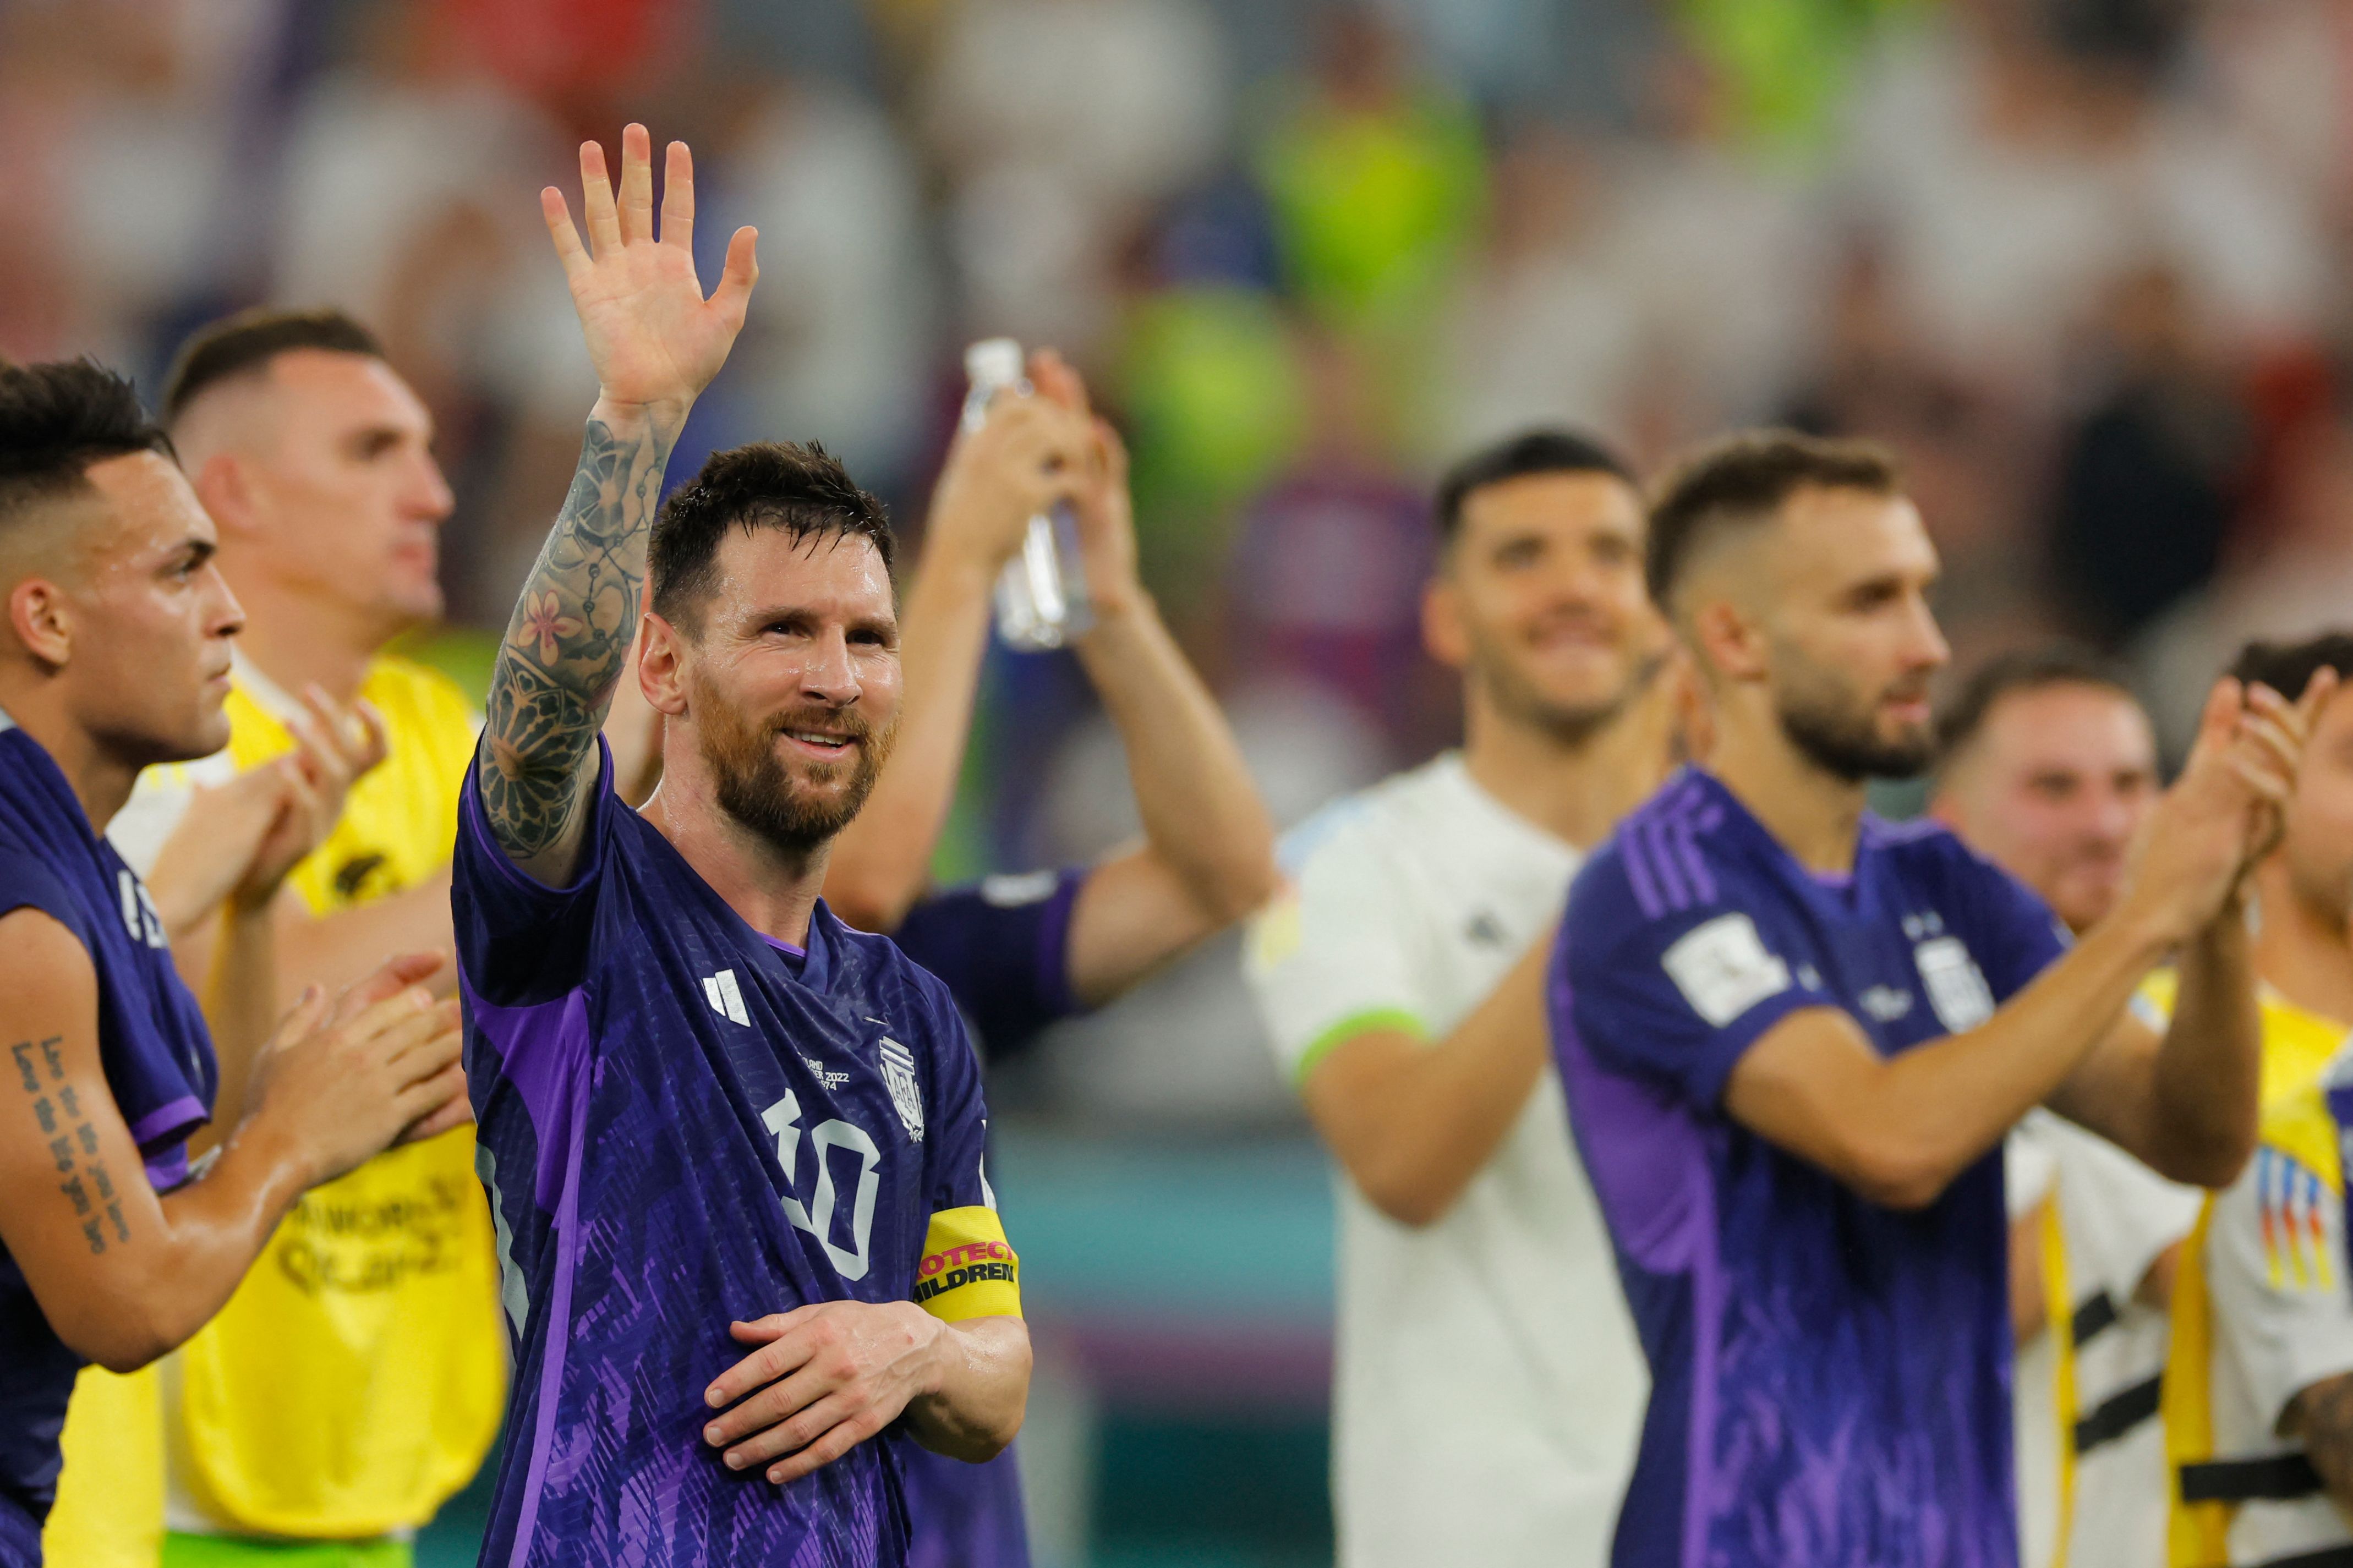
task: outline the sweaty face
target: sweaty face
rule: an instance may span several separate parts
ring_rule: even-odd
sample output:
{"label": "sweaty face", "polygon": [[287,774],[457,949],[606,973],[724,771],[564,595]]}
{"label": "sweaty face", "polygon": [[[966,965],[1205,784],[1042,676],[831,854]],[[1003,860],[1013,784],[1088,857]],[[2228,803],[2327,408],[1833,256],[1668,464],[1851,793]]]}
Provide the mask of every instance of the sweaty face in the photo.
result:
{"label": "sweaty face", "polygon": [[2296,897],[2330,921],[2342,925],[2353,917],[2353,690],[2340,689],[2321,711],[2304,756],[2285,820],[2285,834],[2278,852]]}
{"label": "sweaty face", "polygon": [[691,638],[684,676],[699,752],[711,772],[718,805],[737,821],[788,853],[803,854],[841,831],[862,807],[893,742],[902,691],[894,601],[887,570],[874,548],[862,539],[832,534],[796,540],[780,531],[731,531],[720,548],[720,584],[704,606],[701,636]]}
{"label": "sweaty face", "polygon": [[228,742],[228,725],[222,705],[229,689],[230,639],[242,625],[242,613],[214,563],[214,528],[175,463],[156,454],[142,453],[94,463],[86,473],[97,498],[67,502],[93,509],[71,543],[58,575],[71,625],[71,646],[63,670],[77,720],[121,760],[138,764],[206,757]]}
{"label": "sweaty face", "polygon": [[2068,683],[2019,690],[1999,699],[1940,784],[1937,812],[1978,849],[2038,892],[2071,929],[2081,932],[2106,916],[2122,889],[2130,847],[2158,795],[2155,746],[2147,717],[2130,697],[2105,686]]}
{"label": "sweaty face", "polygon": [[1788,741],[1824,772],[1847,781],[1908,776],[1921,772],[1934,756],[1928,685],[1949,656],[1926,596],[1937,574],[1937,557],[1910,501],[1858,491],[1808,489],[1791,498],[1777,525],[1769,558],[1778,589],[1767,619],[1768,673],[1777,716]]}
{"label": "sweaty face", "polygon": [[1641,506],[1632,488],[1612,475],[1579,472],[1529,475],[1482,487],[1468,496],[1432,601],[1431,651],[1460,668],[1501,716],[1573,742],[1583,738],[1620,711],[1665,650],[1666,628],[1649,603],[1641,577]]}
{"label": "sweaty face", "polygon": [[248,452],[259,551],[254,564],[349,608],[389,635],[440,616],[443,598],[438,577],[439,530],[454,501],[430,450],[432,422],[419,399],[390,367],[372,356],[301,349],[279,356],[252,392],[230,388],[223,395],[256,398]]}

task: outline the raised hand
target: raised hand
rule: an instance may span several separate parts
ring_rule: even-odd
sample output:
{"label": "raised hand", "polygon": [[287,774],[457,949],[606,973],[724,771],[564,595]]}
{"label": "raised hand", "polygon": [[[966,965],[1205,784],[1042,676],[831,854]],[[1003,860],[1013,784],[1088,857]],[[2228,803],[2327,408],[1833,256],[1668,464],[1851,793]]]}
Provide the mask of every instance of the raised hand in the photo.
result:
{"label": "raised hand", "polygon": [[650,139],[645,127],[632,122],[623,131],[621,177],[617,199],[601,145],[588,141],[579,151],[589,243],[584,247],[561,191],[551,185],[541,192],[542,209],[565,274],[604,398],[616,405],[674,407],[680,415],[719,372],[742,326],[756,275],[755,230],[742,227],[732,237],[719,285],[706,300],[691,253],[694,205],[691,157],[684,142],[669,143],[659,237],[653,207]]}
{"label": "raised hand", "polygon": [[269,900],[298,864],[324,843],[339,822],[352,784],[385,760],[389,747],[383,716],[363,700],[343,706],[314,683],[302,693],[303,712],[290,716],[285,724],[296,742],[293,751],[264,766],[278,772],[284,786],[281,809],[258,844],[230,897],[240,907],[257,908]]}
{"label": "raised hand", "polygon": [[1032,356],[1029,375],[1040,396],[1060,404],[1087,423],[1088,437],[1079,479],[1071,494],[1087,586],[1099,614],[1113,610],[1141,593],[1127,451],[1114,427],[1092,411],[1082,377],[1053,350],[1044,350]]}
{"label": "raised hand", "polygon": [[[1093,434],[1084,412],[1050,396],[1000,394],[980,428],[958,433],[934,490],[925,540],[926,562],[937,563],[952,556],[990,578],[1021,545],[1029,521],[1062,499],[1072,498],[1084,480]],[[1046,363],[1043,355],[1033,358],[1033,365]]]}

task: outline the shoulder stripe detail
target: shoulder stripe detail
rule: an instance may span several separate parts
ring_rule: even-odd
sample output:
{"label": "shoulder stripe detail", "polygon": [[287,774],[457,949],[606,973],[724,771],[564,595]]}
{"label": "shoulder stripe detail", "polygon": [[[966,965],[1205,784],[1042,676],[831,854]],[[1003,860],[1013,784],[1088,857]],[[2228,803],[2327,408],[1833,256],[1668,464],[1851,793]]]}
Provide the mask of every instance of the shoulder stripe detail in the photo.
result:
{"label": "shoulder stripe detail", "polygon": [[1386,1006],[1362,1010],[1338,1020],[1317,1034],[1302,1051],[1291,1075],[1293,1088],[1303,1085],[1311,1072],[1334,1048],[1358,1036],[1377,1031],[1398,1031],[1423,1040],[1430,1038],[1427,1024],[1417,1015],[1402,1007]]}
{"label": "shoulder stripe detail", "polygon": [[1656,920],[1665,912],[1665,907],[1650,875],[1642,849],[1637,823],[1629,823],[1620,829],[1618,841],[1629,882],[1641,910],[1646,919]]}
{"label": "shoulder stripe detail", "polygon": [[1643,835],[1653,874],[1659,883],[1670,909],[1678,910],[1689,908],[1694,900],[1694,891],[1686,887],[1667,846],[1671,824],[1662,818],[1654,818],[1643,825]]}

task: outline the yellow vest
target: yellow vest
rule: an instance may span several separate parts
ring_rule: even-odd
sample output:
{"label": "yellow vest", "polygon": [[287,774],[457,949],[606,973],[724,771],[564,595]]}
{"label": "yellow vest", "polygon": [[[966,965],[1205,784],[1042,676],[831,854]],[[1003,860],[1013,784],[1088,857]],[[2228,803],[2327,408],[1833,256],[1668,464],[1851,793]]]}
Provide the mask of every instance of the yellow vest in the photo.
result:
{"label": "yellow vest", "polygon": [[[359,1539],[423,1523],[474,1474],[494,1437],[503,1407],[506,1352],[490,1215],[473,1171],[473,1137],[463,1131],[385,1154],[301,1199],[223,1312],[178,1354],[179,1420],[164,1436],[182,1489],[202,1510],[237,1531],[317,1539]],[[443,677],[407,659],[379,658],[360,690],[385,717],[388,758],[353,786],[337,829],[288,879],[312,913],[324,915],[363,905],[424,881],[448,861],[476,722],[463,694]],[[53,1542],[116,1538],[111,1555],[51,1553],[59,1568],[155,1561],[136,1544],[160,1534],[160,1513],[124,1505],[144,1492],[135,1460],[75,1468],[69,1460],[47,1536]],[[291,748],[284,728],[241,681],[227,700],[233,762],[242,771]],[[131,1421],[153,1392],[86,1407],[79,1384],[68,1432]],[[153,1450],[136,1433],[122,1432],[121,1453]]]}
{"label": "yellow vest", "polygon": [[[2215,1568],[2229,1562],[2229,1536],[2235,1505],[2220,1501],[2184,1502],[2180,1494],[2180,1468],[2216,1458],[2212,1405],[2213,1308],[2206,1281],[2205,1255],[2214,1201],[2211,1195],[2182,1255],[2173,1296],[2171,1334],[2161,1402],[2172,1490],[2168,1529],[2168,1561],[2173,1568]],[[2341,1184],[2337,1131],[2319,1091],[2322,1076],[2348,1036],[2347,1026],[2301,1008],[2265,985],[2262,992],[2261,1142],[2312,1171],[2332,1190]],[[2173,976],[2154,976],[2146,990],[2152,999],[2170,1010]],[[2291,1264],[2327,1268],[2327,1258],[2291,1259]]]}

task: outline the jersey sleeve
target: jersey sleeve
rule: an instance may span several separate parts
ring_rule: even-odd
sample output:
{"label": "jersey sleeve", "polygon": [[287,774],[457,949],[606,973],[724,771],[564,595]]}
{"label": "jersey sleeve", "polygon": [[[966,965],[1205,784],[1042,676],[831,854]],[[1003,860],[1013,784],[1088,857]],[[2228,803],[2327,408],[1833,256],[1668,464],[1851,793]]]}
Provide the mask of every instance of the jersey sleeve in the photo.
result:
{"label": "jersey sleeve", "polygon": [[1715,1109],[1734,1066],[1752,1045],[1783,1018],[1801,1008],[1836,1005],[1821,991],[1803,984],[1752,914],[1735,906],[1717,882],[1710,898],[1690,897],[1672,904],[1638,895],[1622,839],[1595,857],[1573,884],[1550,970],[1549,1000],[1557,1052],[1574,1044],[1607,1070],[1662,1084],[1694,1106]]}
{"label": "jersey sleeve", "polygon": [[1345,834],[1327,839],[1300,868],[1294,883],[1251,921],[1247,935],[1244,971],[1281,1068],[1294,1086],[1303,1082],[1328,1051],[1350,1038],[1373,1030],[1395,1030],[1423,1038],[1433,1033],[1414,984],[1417,970],[1408,925],[1416,905],[1392,865],[1357,835]]}
{"label": "jersey sleeve", "polygon": [[27,907],[38,910],[62,924],[88,949],[92,943],[79,905],[61,879],[44,861],[8,846],[0,845],[0,916]]}
{"label": "jersey sleeve", "polygon": [[552,889],[516,866],[496,842],[480,795],[480,752],[468,769],[459,804],[459,825],[453,857],[452,910],[459,965],[469,990],[481,1000],[504,1008],[549,1001],[579,985],[587,977],[597,898],[612,852],[610,842],[617,813],[627,809],[613,791],[611,752],[599,736],[599,777],[589,799],[579,864],[570,886]]}
{"label": "jersey sleeve", "polygon": [[935,980],[923,987],[925,1026],[932,1048],[934,1116],[926,1133],[926,1172],[931,1211],[911,1298],[929,1313],[948,1322],[983,1316],[1020,1316],[1019,1260],[1006,1236],[985,1167],[987,1121],[979,1065],[959,1015]]}
{"label": "jersey sleeve", "polygon": [[2353,1293],[2348,1293],[2342,1189],[2298,1154],[2266,1140],[2239,1180],[2214,1199],[2204,1259],[2218,1349],[2238,1366],[2264,1427],[2273,1427],[2297,1394],[2320,1381],[2353,1372]]}
{"label": "jersey sleeve", "polygon": [[2072,939],[2046,902],[2026,885],[1954,839],[1949,840],[1959,875],[1966,884],[1966,906],[1976,930],[1968,933],[1970,952],[1976,956],[1997,1006],[2025,988],[2068,949]]}
{"label": "jersey sleeve", "polygon": [[993,878],[923,899],[912,909],[893,939],[905,954],[942,981],[970,1021],[989,1060],[1001,1060],[1028,1047],[1051,1024],[1082,1012],[1069,978],[1069,943],[1072,911],[1089,874],[1082,867],[1023,876]]}

